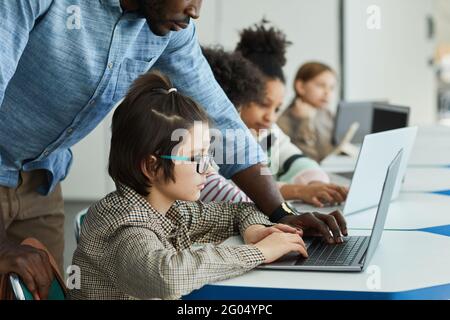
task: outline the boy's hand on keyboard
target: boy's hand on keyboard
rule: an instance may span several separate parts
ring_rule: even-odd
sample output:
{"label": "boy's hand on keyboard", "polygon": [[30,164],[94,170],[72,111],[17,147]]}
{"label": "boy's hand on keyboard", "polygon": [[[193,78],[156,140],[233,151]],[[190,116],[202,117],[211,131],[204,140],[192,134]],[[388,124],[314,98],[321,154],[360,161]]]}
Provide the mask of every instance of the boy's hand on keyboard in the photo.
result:
{"label": "boy's hand on keyboard", "polygon": [[290,226],[282,224],[278,224],[273,226],[268,227],[261,225],[253,225],[247,228],[244,233],[243,237],[246,244],[254,244],[262,240],[273,233],[287,233],[296,234],[302,237],[302,231]]}
{"label": "boy's hand on keyboard", "polygon": [[302,238],[298,234],[292,233],[276,232],[271,234],[265,238],[254,245],[257,248],[261,251],[265,258],[265,263],[270,263],[275,261],[287,254],[292,252],[296,252],[306,258],[308,257],[307,250]]}
{"label": "boy's hand on keyboard", "polygon": [[341,234],[348,237],[348,233],[345,219],[339,210],[329,214],[323,214],[315,212],[313,213],[306,213],[298,215],[292,215],[284,217],[279,221],[281,222],[303,230],[305,236],[320,236],[324,237],[324,240],[331,244],[338,243],[344,243]]}

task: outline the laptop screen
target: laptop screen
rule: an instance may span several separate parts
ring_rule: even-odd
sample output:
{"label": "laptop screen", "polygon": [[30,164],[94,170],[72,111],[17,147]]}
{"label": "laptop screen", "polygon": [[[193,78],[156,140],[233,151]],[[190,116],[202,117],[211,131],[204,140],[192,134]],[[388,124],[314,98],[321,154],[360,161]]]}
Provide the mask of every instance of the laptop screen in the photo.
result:
{"label": "laptop screen", "polygon": [[408,126],[409,108],[403,107],[404,108],[394,107],[387,107],[375,106],[373,110],[372,127],[372,133],[384,132],[385,131],[397,129],[404,128]]}
{"label": "laptop screen", "polygon": [[390,205],[393,194],[403,155],[403,150],[402,148],[393,160],[388,168],[384,183],[382,193],[378,205],[377,212],[371,233],[370,239],[365,258],[364,265],[364,269],[370,261],[381,239]]}
{"label": "laptop screen", "polygon": [[336,146],[340,144],[344,138],[348,130],[353,123],[358,123],[359,127],[352,140],[351,143],[358,144],[362,143],[366,134],[371,134],[373,102],[340,102],[335,119],[335,124],[333,136],[333,142]]}

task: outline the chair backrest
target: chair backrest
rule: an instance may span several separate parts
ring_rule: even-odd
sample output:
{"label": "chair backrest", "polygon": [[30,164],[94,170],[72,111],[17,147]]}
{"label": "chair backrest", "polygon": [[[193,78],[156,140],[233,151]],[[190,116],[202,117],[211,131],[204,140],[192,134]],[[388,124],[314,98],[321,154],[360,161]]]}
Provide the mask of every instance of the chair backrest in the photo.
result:
{"label": "chair backrest", "polygon": [[75,222],[75,236],[77,244],[79,243],[79,239],[80,237],[82,224],[87,213],[88,209],[84,209],[76,215]]}
{"label": "chair backrest", "polygon": [[[21,245],[26,245],[44,251],[48,254],[49,260],[54,276],[49,292],[48,300],[62,300],[66,299],[67,293],[63,277],[61,275],[55,260],[43,244],[37,240],[32,238],[30,238],[23,241]],[[9,277],[10,284],[14,294],[16,300],[34,300],[32,293],[28,289],[18,275],[14,274],[10,274]]]}
{"label": "chair backrest", "polygon": [[[10,283],[12,288],[15,295],[16,300],[34,300],[33,296],[26,286],[19,277],[15,274],[10,274]],[[65,300],[66,298],[64,290],[57,279],[55,278],[52,282],[49,292],[48,300]]]}

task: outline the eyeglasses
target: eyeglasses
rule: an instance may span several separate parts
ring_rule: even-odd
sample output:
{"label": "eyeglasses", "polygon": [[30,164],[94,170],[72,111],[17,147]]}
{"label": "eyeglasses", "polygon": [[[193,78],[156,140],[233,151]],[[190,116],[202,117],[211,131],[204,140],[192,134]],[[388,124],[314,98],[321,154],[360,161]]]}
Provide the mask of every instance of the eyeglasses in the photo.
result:
{"label": "eyeglasses", "polygon": [[161,159],[179,161],[186,161],[190,162],[195,163],[197,164],[196,169],[197,173],[202,174],[206,173],[210,166],[212,161],[212,156],[210,155],[202,155],[190,157],[182,156],[168,156],[162,155],[164,156],[160,156]]}

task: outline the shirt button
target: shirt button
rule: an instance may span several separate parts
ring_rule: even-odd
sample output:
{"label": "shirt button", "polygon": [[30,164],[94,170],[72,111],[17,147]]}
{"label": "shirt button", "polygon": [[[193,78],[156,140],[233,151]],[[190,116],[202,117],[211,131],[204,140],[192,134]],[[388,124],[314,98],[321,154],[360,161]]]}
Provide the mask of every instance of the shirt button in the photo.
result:
{"label": "shirt button", "polygon": [[111,61],[109,64],[108,62],[108,69],[112,69],[114,65]]}
{"label": "shirt button", "polygon": [[47,155],[48,157],[50,153],[47,151],[43,154],[47,157]]}
{"label": "shirt button", "polygon": [[95,103],[95,100],[91,100],[89,104],[92,105],[96,104]]}
{"label": "shirt button", "polygon": [[71,134],[73,132],[73,128],[69,128],[67,131],[68,134]]}

